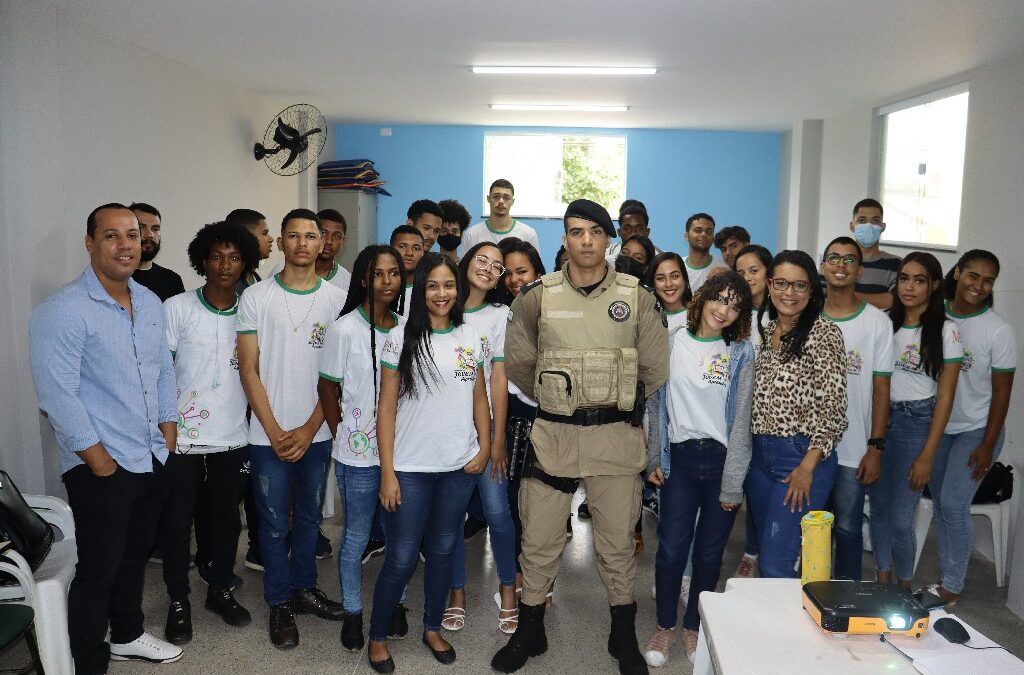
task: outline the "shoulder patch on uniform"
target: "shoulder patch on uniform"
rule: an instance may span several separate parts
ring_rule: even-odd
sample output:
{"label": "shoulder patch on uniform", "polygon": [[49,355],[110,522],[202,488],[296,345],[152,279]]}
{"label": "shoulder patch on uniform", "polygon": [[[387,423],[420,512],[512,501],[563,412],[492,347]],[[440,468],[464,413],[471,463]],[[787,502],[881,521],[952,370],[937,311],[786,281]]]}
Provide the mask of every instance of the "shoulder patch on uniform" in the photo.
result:
{"label": "shoulder patch on uniform", "polygon": [[609,305],[608,312],[610,318],[617,322],[622,322],[627,320],[631,314],[632,311],[628,303],[618,300],[613,302]]}
{"label": "shoulder patch on uniform", "polygon": [[616,272],[615,283],[624,286],[631,287],[637,287],[639,284],[639,280],[632,275]]}
{"label": "shoulder patch on uniform", "polygon": [[538,279],[523,286],[520,291],[520,296],[525,294],[537,286],[541,285],[543,278],[542,279]]}
{"label": "shoulder patch on uniform", "polygon": [[544,275],[534,282],[529,285],[532,286],[539,282],[548,287],[559,285],[563,283],[564,279],[563,273],[559,270]]}

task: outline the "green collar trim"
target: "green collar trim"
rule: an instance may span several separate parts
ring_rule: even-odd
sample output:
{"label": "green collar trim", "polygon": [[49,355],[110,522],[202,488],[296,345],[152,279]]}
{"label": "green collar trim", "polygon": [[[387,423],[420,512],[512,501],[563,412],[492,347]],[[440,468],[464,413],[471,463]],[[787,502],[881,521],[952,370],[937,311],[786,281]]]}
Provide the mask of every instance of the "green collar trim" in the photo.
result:
{"label": "green collar trim", "polygon": [[512,225],[506,230],[498,230],[491,227],[489,219],[489,215],[484,221],[486,227],[491,233],[499,235],[507,235],[515,228],[518,223],[514,218],[512,221]]}
{"label": "green collar trim", "polygon": [[235,301],[232,307],[226,310],[219,309],[211,305],[206,299],[201,287],[196,289],[196,294],[201,303],[206,309],[215,314],[223,316],[231,316],[237,314],[239,297],[236,293],[235,297]]}
{"label": "green collar trim", "polygon": [[697,270],[701,270],[705,269],[711,265],[715,261],[713,256],[710,258],[708,263],[703,266],[699,267],[693,266],[689,263],[689,258],[688,256],[684,259],[684,263],[688,269]]}
{"label": "green collar trim", "polygon": [[850,321],[858,317],[864,310],[867,304],[865,301],[860,306],[852,315],[845,317],[834,317],[823,310],[822,315],[828,319],[835,323]]}
{"label": "green collar trim", "polygon": [[952,311],[952,301],[946,301],[945,306],[946,314],[950,317],[956,319],[967,319],[982,315],[989,311],[991,308],[986,305],[979,311],[969,314],[962,315]]}
{"label": "green collar trim", "polygon": [[668,316],[676,315],[680,313],[682,313],[686,311],[686,307],[685,306],[681,308],[676,310],[664,310],[664,313]]}
{"label": "green collar trim", "polygon": [[723,336],[707,337],[701,337],[696,335],[687,328],[687,332],[691,338],[699,342],[707,343],[724,340]]}
{"label": "green collar trim", "polygon": [[450,323],[448,327],[444,329],[432,329],[432,334],[447,334],[453,331],[455,327],[453,323]]}
{"label": "green collar trim", "polygon": [[316,277],[316,283],[311,289],[305,290],[301,290],[293,289],[284,284],[281,278],[281,273],[277,273],[274,277],[279,286],[288,293],[299,295],[306,295],[314,293],[320,289],[323,280],[319,277]]}
{"label": "green collar trim", "polygon": [[[359,314],[369,325],[373,325],[370,319],[361,306],[357,306],[357,310]],[[384,328],[377,326],[373,326],[376,331],[383,334],[387,334],[395,327],[389,328]],[[398,315],[393,312],[390,312],[395,321],[397,327],[398,321]]]}
{"label": "green collar trim", "polygon": [[491,305],[489,303],[485,302],[480,305],[472,308],[464,308],[463,311],[464,314],[477,312]]}
{"label": "green collar trim", "polygon": [[324,280],[328,281],[334,278],[338,272],[340,266],[335,260],[332,265],[332,269],[330,271],[327,276],[323,277]]}

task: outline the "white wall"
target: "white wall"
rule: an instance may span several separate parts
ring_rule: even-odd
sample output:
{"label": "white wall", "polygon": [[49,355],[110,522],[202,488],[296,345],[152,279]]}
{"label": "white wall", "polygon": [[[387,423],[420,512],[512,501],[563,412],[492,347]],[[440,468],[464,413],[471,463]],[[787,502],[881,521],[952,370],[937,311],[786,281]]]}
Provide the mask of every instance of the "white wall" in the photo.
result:
{"label": "white wall", "polygon": [[[915,89],[893,99],[866,102],[865,106],[825,120],[821,162],[820,204],[815,251],[819,252],[828,241],[846,231],[852,205],[865,196],[874,196],[877,171],[877,131],[874,111],[877,107],[966,80],[971,83],[961,215],[960,252],[973,248],[991,249],[1002,259],[1002,270],[996,286],[996,310],[1016,329],[1019,362],[1024,366],[1024,267],[1019,263],[1024,257],[1024,191],[1020,188],[1024,167],[1024,54],[1011,59],[989,65]],[[1019,414],[1024,403],[1024,377],[1016,377],[1001,460],[1017,468],[1017,501],[1024,488],[1024,415]],[[987,520],[975,522],[976,543],[981,551],[991,557],[991,538],[987,531]],[[1011,590],[1010,606],[1024,616],[1024,579],[1016,579]],[[946,270],[955,262],[959,253],[936,254]],[[1024,528],[1018,517],[1011,526],[1011,542]],[[1018,569],[1017,577],[1024,577],[1024,569]],[[907,250],[892,249],[901,254]]]}
{"label": "white wall", "polygon": [[66,11],[50,0],[0,1],[0,151],[0,260],[3,288],[0,292],[0,391],[0,463],[27,492],[61,493],[56,450],[48,424],[38,413],[28,365],[27,324],[33,306],[80,273],[88,261],[83,246],[86,215],[97,205],[111,201],[152,203],[163,212],[163,247],[157,262],[182,274],[187,287],[198,286],[198,277],[189,269],[185,248],[200,225],[220,219],[233,208],[250,207],[266,214],[273,230],[288,209],[315,205],[315,187],[308,179],[278,177],[252,158],[252,142],[261,139],[268,122],[286,103],[224,82],[215,81],[161,57],[78,25]]}

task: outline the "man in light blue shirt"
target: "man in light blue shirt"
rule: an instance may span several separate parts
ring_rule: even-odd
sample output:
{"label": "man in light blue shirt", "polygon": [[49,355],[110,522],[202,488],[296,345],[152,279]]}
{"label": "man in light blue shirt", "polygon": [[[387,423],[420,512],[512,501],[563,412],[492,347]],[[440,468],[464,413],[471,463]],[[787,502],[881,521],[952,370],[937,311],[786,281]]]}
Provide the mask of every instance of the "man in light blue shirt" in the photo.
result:
{"label": "man in light blue shirt", "polygon": [[[60,453],[62,475],[75,520],[79,564],[69,591],[69,636],[78,674],[106,673],[109,658],[164,663],[181,659],[181,649],[145,633],[141,605],[145,562],[156,535],[157,519],[166,491],[162,467],[175,447],[178,417],[172,358],[166,340],[160,298],[131,279],[141,255],[140,227],[134,214],[122,204],[109,204],[96,208],[88,217],[85,244],[91,260],[82,275],[43,301],[33,312],[30,325],[30,361],[39,403],[55,431]],[[109,623],[111,643],[104,642]]]}

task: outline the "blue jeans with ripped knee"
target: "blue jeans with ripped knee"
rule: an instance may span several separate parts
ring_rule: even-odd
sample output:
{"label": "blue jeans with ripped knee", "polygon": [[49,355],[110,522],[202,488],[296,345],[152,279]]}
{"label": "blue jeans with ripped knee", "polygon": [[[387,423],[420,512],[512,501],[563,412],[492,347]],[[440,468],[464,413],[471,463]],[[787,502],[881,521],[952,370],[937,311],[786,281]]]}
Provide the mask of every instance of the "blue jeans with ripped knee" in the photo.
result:
{"label": "blue jeans with ripped knee", "polygon": [[[250,445],[250,459],[254,484],[254,495],[260,518],[260,549],[264,566],[264,599],[271,607],[291,599],[295,591],[316,587],[315,549],[322,515],[321,511],[332,441],[313,442],[304,456],[297,462],[281,461],[270,446]],[[291,557],[287,540],[291,528]],[[293,516],[289,529],[289,512]]]}

